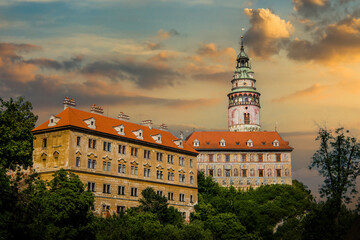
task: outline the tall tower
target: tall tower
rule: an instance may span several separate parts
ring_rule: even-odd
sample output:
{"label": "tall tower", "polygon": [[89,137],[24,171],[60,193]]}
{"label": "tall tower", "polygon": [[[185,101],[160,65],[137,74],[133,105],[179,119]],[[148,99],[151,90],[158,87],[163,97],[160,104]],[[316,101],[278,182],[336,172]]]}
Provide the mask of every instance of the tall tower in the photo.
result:
{"label": "tall tower", "polygon": [[255,84],[254,73],[251,69],[249,58],[244,50],[243,41],[243,37],[241,37],[241,45],[240,52],[237,57],[237,63],[235,71],[233,76],[231,92],[228,95],[229,100],[228,115],[228,125],[230,131],[260,131],[260,93],[256,91]]}

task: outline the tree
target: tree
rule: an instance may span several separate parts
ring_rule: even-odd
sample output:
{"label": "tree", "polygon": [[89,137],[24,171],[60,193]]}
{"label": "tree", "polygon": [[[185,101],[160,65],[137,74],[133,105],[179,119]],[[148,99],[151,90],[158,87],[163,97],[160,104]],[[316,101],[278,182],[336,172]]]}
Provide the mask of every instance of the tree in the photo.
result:
{"label": "tree", "polygon": [[345,131],[342,127],[335,130],[335,135],[333,135],[332,131],[322,128],[320,129],[316,140],[320,142],[320,147],[313,156],[312,161],[309,166],[309,169],[316,168],[325,179],[320,189],[321,197],[326,197],[331,207],[334,221],[337,224],[342,204],[345,203],[349,203],[351,200],[350,196],[355,194],[357,192],[355,188],[356,180],[360,173],[359,158],[360,160],[360,145],[356,138],[350,135],[349,131]]}
{"label": "tree", "polygon": [[26,209],[26,214],[30,221],[27,227],[28,232],[32,239],[89,239],[92,235],[88,225],[92,222],[93,215],[90,209],[94,202],[94,197],[92,193],[85,190],[85,186],[81,181],[77,175],[68,172],[63,169],[61,169],[53,174],[54,178],[49,182],[39,180],[28,189],[30,195],[29,200],[24,209]]}
{"label": "tree", "polygon": [[11,98],[7,101],[0,98],[0,149],[0,167],[7,169],[14,170],[18,167],[22,167],[26,168],[32,165],[33,140],[33,136],[31,132],[35,125],[37,118],[31,111],[32,110],[32,106],[30,102],[26,101],[21,96],[15,100]]}

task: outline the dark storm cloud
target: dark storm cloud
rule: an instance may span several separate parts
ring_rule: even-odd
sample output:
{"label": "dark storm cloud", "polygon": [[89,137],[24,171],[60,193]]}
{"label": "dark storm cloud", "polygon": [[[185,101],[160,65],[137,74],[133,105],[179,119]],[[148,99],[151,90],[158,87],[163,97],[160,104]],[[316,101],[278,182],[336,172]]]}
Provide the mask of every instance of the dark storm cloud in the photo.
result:
{"label": "dark storm cloud", "polygon": [[304,61],[311,60],[323,62],[332,62],[335,58],[342,59],[347,58],[348,61],[360,54],[360,19],[350,16],[334,24],[330,24],[324,29],[324,33],[320,34],[311,41],[307,40],[301,40],[297,39],[292,41],[287,48],[288,52],[288,57],[295,60],[300,60]]}
{"label": "dark storm cloud", "polygon": [[294,9],[301,15],[307,18],[316,18],[323,12],[330,8],[330,4],[329,0],[293,0],[294,5]]}
{"label": "dark storm cloud", "polygon": [[41,68],[51,69],[60,70],[64,70],[68,71],[80,68],[82,60],[82,57],[78,56],[73,58],[72,58],[69,60],[61,61],[57,61],[52,59],[42,58],[32,59],[25,61],[26,63],[33,64]]}
{"label": "dark storm cloud", "polygon": [[129,80],[134,82],[138,87],[143,88],[147,88],[151,89],[156,87],[173,86],[181,75],[169,68],[165,67],[159,67],[155,65],[150,64],[146,62],[135,62],[115,61],[111,62],[103,61],[96,61],[86,65],[81,69],[81,73],[86,74],[94,74],[104,76],[114,81],[118,81]]}

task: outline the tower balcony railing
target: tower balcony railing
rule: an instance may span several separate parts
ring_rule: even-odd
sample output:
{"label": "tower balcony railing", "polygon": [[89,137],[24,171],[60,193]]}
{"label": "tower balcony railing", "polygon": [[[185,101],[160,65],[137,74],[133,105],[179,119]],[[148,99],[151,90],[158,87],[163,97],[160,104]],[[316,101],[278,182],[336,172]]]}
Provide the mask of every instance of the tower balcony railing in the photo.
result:
{"label": "tower balcony railing", "polygon": [[260,103],[258,102],[253,101],[249,102],[251,101],[246,101],[238,102],[232,101],[234,102],[229,102],[229,107],[233,106],[242,105],[252,105],[260,107]]}

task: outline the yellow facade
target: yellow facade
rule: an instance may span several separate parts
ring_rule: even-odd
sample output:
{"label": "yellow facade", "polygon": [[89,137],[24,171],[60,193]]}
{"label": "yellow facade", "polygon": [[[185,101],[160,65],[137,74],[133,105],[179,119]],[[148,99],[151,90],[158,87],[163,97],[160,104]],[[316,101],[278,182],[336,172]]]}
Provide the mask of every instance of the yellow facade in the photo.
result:
{"label": "yellow facade", "polygon": [[[35,132],[34,149],[33,157],[34,161],[34,170],[39,173],[42,178],[48,180],[52,178],[52,174],[57,170],[63,168],[78,175],[84,184],[94,191],[95,199],[94,213],[101,215],[111,214],[137,205],[143,189],[151,186],[157,193],[167,197],[170,206],[176,207],[188,219],[198,199],[196,153],[189,152],[155,146],[138,141],[127,141],[122,138],[84,130],[68,128],[52,129]],[[135,151],[131,149],[138,149],[135,157]],[[168,155],[172,156],[172,160],[168,159]],[[93,145],[95,139],[96,146]]]}

